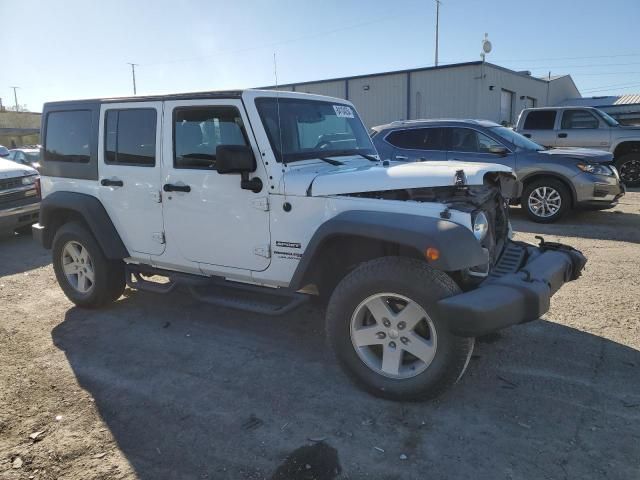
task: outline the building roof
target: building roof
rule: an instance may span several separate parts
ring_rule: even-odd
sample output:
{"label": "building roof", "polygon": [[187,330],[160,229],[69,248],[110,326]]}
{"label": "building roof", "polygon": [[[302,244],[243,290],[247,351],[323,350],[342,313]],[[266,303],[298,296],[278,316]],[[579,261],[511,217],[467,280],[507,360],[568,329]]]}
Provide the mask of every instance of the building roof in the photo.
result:
{"label": "building roof", "polygon": [[[398,74],[414,73],[418,72],[447,69],[482,65],[483,61],[473,61],[471,62],[456,63],[429,67],[422,67],[410,69],[387,71],[375,73],[333,78],[313,80],[312,81],[292,82],[277,86],[282,88],[296,86],[336,81],[344,81],[356,79]],[[516,71],[488,62],[484,62],[484,65],[510,73],[519,76],[537,81],[548,83],[549,79],[531,76],[528,71]],[[270,89],[275,88],[275,85],[264,87],[258,87]],[[561,75],[551,79],[558,78],[571,75]]]}
{"label": "building roof", "polygon": [[640,105],[640,94],[624,94],[626,95],[612,96],[600,96],[576,98],[572,98],[565,100],[558,105],[560,106],[576,106],[605,107],[629,105]]}

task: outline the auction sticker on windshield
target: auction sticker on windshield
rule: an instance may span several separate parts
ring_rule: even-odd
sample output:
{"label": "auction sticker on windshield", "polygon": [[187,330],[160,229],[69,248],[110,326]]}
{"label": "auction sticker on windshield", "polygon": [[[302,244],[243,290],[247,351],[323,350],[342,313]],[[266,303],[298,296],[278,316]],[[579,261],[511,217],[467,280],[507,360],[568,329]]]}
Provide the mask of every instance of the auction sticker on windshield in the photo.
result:
{"label": "auction sticker on windshield", "polygon": [[349,106],[339,105],[333,105],[333,107],[337,117],[348,118],[354,118],[354,115],[352,110]]}

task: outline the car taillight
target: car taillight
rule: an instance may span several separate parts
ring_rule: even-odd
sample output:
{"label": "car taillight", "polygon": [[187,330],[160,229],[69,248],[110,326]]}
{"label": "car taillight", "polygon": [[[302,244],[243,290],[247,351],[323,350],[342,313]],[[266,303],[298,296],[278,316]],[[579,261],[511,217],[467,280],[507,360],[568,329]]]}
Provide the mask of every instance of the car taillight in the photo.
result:
{"label": "car taillight", "polygon": [[37,196],[40,200],[42,199],[41,184],[40,178],[38,177],[35,181],[34,185],[35,185]]}

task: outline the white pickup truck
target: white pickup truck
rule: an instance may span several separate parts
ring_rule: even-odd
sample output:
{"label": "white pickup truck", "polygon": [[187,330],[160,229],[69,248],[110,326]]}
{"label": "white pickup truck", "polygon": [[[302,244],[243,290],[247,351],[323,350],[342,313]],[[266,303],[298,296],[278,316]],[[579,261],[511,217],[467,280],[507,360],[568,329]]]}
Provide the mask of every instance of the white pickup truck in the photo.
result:
{"label": "white pickup truck", "polygon": [[[578,278],[586,261],[580,252],[564,245],[545,243],[537,246],[511,241],[508,201],[521,192],[511,168],[497,164],[456,162],[398,163],[379,160],[373,143],[352,104],[341,99],[287,92],[249,90],[47,103],[43,110],[42,203],[40,222],[34,228],[34,236],[51,251],[57,280],[68,297],[80,307],[98,307],[118,299],[126,286],[165,294],[177,287],[188,288],[198,299],[218,307],[241,309],[263,315],[287,313],[315,294],[327,303],[327,336],[342,366],[357,383],[377,395],[402,400],[432,397],[459,380],[467,365],[477,336],[537,318],[548,310],[550,297],[566,282]],[[157,275],[169,278],[168,284],[152,281]]]}
{"label": "white pickup truck", "polygon": [[515,130],[535,142],[546,147],[581,147],[604,150],[611,152],[622,182],[626,185],[632,187],[640,186],[640,126],[621,126],[617,121],[604,112],[596,108],[567,106],[568,107],[548,107],[524,109],[520,115]]}

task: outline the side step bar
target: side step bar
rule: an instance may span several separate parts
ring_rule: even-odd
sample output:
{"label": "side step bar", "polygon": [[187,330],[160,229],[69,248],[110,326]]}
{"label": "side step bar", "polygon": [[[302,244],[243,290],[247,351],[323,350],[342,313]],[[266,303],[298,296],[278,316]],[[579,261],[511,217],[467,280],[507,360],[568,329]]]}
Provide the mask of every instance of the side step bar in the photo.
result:
{"label": "side step bar", "polygon": [[[264,287],[229,281],[219,277],[205,277],[138,265],[126,265],[126,278],[127,284],[130,288],[157,293],[168,293],[179,287],[185,287],[199,301],[220,307],[241,310],[263,315],[274,316],[285,314],[297,308],[309,300],[309,295],[295,292],[289,290]],[[167,283],[154,282],[143,277],[156,275],[169,278]]]}

